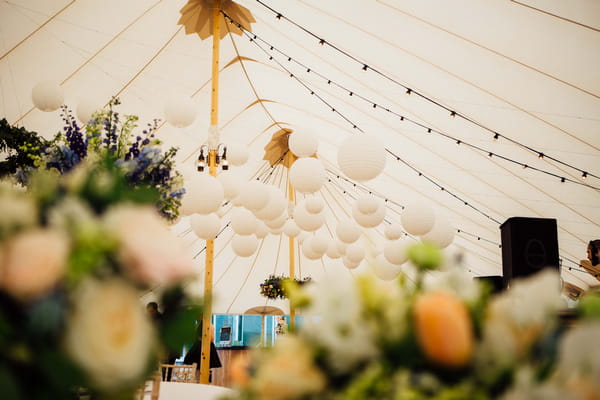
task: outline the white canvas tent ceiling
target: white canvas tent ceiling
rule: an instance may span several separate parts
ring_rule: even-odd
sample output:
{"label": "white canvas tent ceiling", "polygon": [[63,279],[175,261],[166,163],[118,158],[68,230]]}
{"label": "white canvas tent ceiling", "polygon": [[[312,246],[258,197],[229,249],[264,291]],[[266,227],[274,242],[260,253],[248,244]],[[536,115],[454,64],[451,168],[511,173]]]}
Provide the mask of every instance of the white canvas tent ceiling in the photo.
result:
{"label": "white canvas tent ceiling", "polygon": [[[336,220],[348,216],[353,200],[367,189],[388,201],[387,221],[399,221],[403,206],[416,200],[428,203],[459,230],[447,253],[463,253],[463,266],[474,275],[501,275],[500,223],[513,216],[557,218],[562,279],[585,289],[598,281],[578,267],[590,239],[600,238],[600,170],[598,141],[600,130],[600,5],[590,0],[555,1],[463,0],[456,1],[342,0],[255,1],[239,0],[256,17],[252,36],[226,36],[221,42],[221,57],[219,125],[222,142],[235,141],[247,146],[252,156],[243,173],[286,189],[287,170],[282,167],[270,168],[262,159],[265,145],[280,127],[311,131],[320,137],[318,156],[329,170],[329,180],[319,194],[326,202],[327,223],[325,231],[334,235]],[[192,166],[209,130],[211,39],[202,41],[195,35],[186,35],[177,22],[185,0],[11,0],[0,3],[0,114],[9,121],[49,137],[61,129],[59,112],[46,113],[33,108],[30,89],[38,82],[49,79],[60,82],[72,110],[83,100],[121,98],[120,112],[139,115],[141,123],[162,117],[166,100],[174,94],[191,95],[199,112],[194,124],[181,130],[164,123],[158,132],[167,147],[177,146],[179,166]],[[248,308],[268,304],[258,293],[258,285],[270,274],[288,274],[288,237],[270,235],[261,242],[257,255],[240,259],[230,249],[231,229],[225,229],[215,242],[215,312],[242,313]],[[358,186],[344,178],[336,164],[337,148],[346,137],[363,132],[377,136],[390,152],[383,175]],[[296,250],[296,274],[318,278],[325,270],[350,275],[339,259],[307,260]],[[199,274],[204,270],[204,242],[194,237],[185,218],[175,227],[195,255]],[[382,238],[381,227],[373,230],[372,236]],[[241,55],[244,61],[224,66]]]}

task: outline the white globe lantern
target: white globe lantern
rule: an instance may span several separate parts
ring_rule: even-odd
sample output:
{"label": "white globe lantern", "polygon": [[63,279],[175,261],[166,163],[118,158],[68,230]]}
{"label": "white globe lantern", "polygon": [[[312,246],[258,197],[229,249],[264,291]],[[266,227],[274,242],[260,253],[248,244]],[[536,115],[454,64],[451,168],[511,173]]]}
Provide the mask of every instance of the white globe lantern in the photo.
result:
{"label": "white globe lantern", "polygon": [[328,247],[326,251],[327,256],[332,259],[336,259],[341,257],[342,255],[338,248],[336,240],[330,240],[328,244]]}
{"label": "white globe lantern", "polygon": [[294,220],[300,229],[311,232],[316,230],[320,228],[324,224],[325,220],[322,214],[312,214],[307,211],[305,207],[301,206],[297,206],[294,210]]}
{"label": "white globe lantern", "polygon": [[305,231],[301,231],[299,235],[296,238],[298,242],[299,243],[301,244],[302,243],[308,238],[310,237],[310,233]]}
{"label": "white globe lantern", "polygon": [[311,239],[311,246],[315,252],[316,252],[322,255],[327,251],[329,243],[331,240],[329,236],[323,232],[317,232]]}
{"label": "white globe lantern", "polygon": [[357,262],[348,258],[347,256],[343,256],[342,259],[342,261],[345,267],[349,269],[354,269],[356,268],[360,265],[360,261]]}
{"label": "white globe lantern", "polygon": [[384,170],[386,159],[386,151],[384,146],[375,136],[364,134],[354,134],[343,142],[339,147],[337,159],[339,167],[346,176],[350,179],[358,181],[366,181],[376,177]]}
{"label": "white globe lantern", "polygon": [[258,225],[258,220],[251,212],[244,208],[239,207],[235,207],[231,213],[231,227],[234,231],[236,233],[240,235],[250,235],[255,233]]}
{"label": "white globe lantern", "polygon": [[258,221],[255,235],[256,233],[257,238],[262,239],[266,237],[269,233],[269,229],[263,221]]}
{"label": "white globe lantern", "polygon": [[405,230],[410,234],[420,236],[424,235],[432,229],[435,221],[435,215],[433,209],[427,204],[420,202],[414,202],[407,205],[401,215],[401,223]]}
{"label": "white globe lantern", "polygon": [[422,236],[421,237],[422,241],[431,243],[441,248],[444,248],[451,244],[454,238],[455,234],[455,230],[448,220],[444,218],[437,217],[431,230]]}
{"label": "white globe lantern", "polygon": [[373,260],[372,265],[373,271],[375,275],[379,278],[383,280],[388,281],[395,279],[401,272],[401,268],[388,262],[382,254],[380,254]]}
{"label": "white globe lantern", "polygon": [[307,131],[303,130],[304,131],[295,131],[289,135],[288,140],[288,145],[293,154],[299,157],[309,157],[313,155],[317,152],[318,146],[318,138],[313,134]]}
{"label": "white globe lantern", "polygon": [[197,173],[189,176],[185,179],[184,185],[186,192],[182,199],[182,213],[187,216],[194,213],[203,214],[207,214],[215,212],[220,208],[224,198],[224,191],[222,186],[217,179],[207,174]]}
{"label": "white globe lantern", "polygon": [[164,111],[166,121],[175,127],[180,128],[186,127],[192,124],[196,118],[197,110],[196,104],[194,102],[189,96],[178,95],[180,96],[175,96],[170,99],[165,106]]}
{"label": "white globe lantern", "polygon": [[313,193],[321,189],[326,180],[326,172],[321,162],[315,158],[310,157],[308,158],[301,158],[295,161],[291,167],[289,173],[289,177],[292,185],[298,192],[305,193]]}
{"label": "white globe lantern", "polygon": [[216,214],[212,213],[210,214],[192,214],[190,218],[190,224],[192,229],[197,236],[202,239],[207,240],[215,239],[221,228],[221,222],[219,217]]}
{"label": "white globe lantern", "polygon": [[345,243],[352,243],[356,241],[360,237],[361,231],[355,222],[349,219],[343,219],[338,222],[336,228],[336,234],[339,240]]}
{"label": "white globe lantern", "polygon": [[293,219],[290,219],[286,221],[283,231],[288,237],[297,237],[300,233],[301,231]]}
{"label": "white globe lantern", "polygon": [[233,237],[231,243],[232,248],[235,254],[241,257],[248,257],[255,253],[258,246],[258,240],[255,235],[248,235],[244,236],[235,234]]}
{"label": "white globe lantern", "polygon": [[236,166],[240,166],[246,163],[249,157],[249,152],[246,146],[236,142],[229,142],[229,140],[226,144],[226,158],[229,164]]}
{"label": "white globe lantern", "polygon": [[361,226],[365,228],[372,228],[377,226],[384,220],[386,213],[386,207],[382,204],[374,213],[368,214],[364,214],[360,212],[356,203],[353,206],[352,213],[355,221]]}
{"label": "white globe lantern", "polygon": [[252,211],[256,211],[261,209],[266,206],[269,200],[270,194],[265,184],[255,180],[249,181],[242,185],[239,196],[242,203],[246,208]]}
{"label": "white globe lantern", "polygon": [[314,196],[310,196],[305,199],[305,206],[308,212],[312,214],[316,214],[321,212],[324,208],[324,204],[323,200],[319,197],[312,195]]}
{"label": "white globe lantern", "polygon": [[383,202],[379,199],[371,195],[365,194],[360,195],[356,201],[357,209],[363,214],[373,214],[381,207]]}
{"label": "white globe lantern", "polygon": [[32,90],[32,100],[35,107],[44,112],[49,112],[57,110],[64,102],[64,92],[62,87],[55,81],[42,81],[35,85]]}
{"label": "white globe lantern", "polygon": [[222,172],[217,175],[217,178],[221,183],[224,189],[224,195],[225,199],[230,200],[234,198],[239,195],[241,187],[245,181],[241,174],[231,170],[227,170]]}
{"label": "white globe lantern", "polygon": [[336,246],[338,251],[341,255],[345,255],[346,251],[347,248],[349,244],[341,241],[342,240],[336,240]]}
{"label": "white globe lantern", "polygon": [[94,113],[102,108],[103,106],[101,102],[88,99],[80,101],[76,108],[76,115],[79,120],[83,123],[87,123],[91,120]]}
{"label": "white globe lantern", "polygon": [[274,219],[279,217],[287,208],[288,202],[284,195],[282,191],[276,187],[271,185],[265,185],[269,193],[269,200],[266,205],[262,208],[253,213],[259,218],[266,221]]}
{"label": "white globe lantern", "polygon": [[402,227],[399,223],[395,222],[391,222],[393,223],[387,224],[385,225],[384,229],[384,233],[385,237],[389,240],[396,240],[400,238],[402,236],[403,232]]}
{"label": "white globe lantern", "polygon": [[405,241],[399,240],[393,240],[385,243],[384,247],[383,254],[387,261],[393,264],[397,265],[401,265],[407,261],[407,257],[406,250],[409,243]]}
{"label": "white globe lantern", "polygon": [[283,229],[288,217],[286,213],[285,212],[280,215],[280,216],[276,218],[271,220],[265,221],[266,226],[270,228],[272,230],[277,230],[281,228]]}
{"label": "white globe lantern", "polygon": [[306,240],[301,244],[301,248],[303,255],[307,258],[313,260],[318,259],[323,255],[314,251],[311,244],[312,244],[312,238]]}
{"label": "white globe lantern", "polygon": [[346,248],[345,257],[352,261],[359,263],[364,259],[365,255],[365,250],[361,242],[356,242],[351,244]]}

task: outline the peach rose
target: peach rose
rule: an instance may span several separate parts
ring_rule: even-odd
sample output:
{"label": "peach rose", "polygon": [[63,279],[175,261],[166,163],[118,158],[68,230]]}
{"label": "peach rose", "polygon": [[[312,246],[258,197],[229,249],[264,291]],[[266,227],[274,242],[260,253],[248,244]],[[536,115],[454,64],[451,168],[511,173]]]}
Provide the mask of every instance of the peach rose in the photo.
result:
{"label": "peach rose", "polygon": [[64,342],[65,348],[70,357],[86,371],[97,388],[105,389],[117,388],[123,384],[140,379],[145,371],[155,346],[155,331],[144,310],[140,305],[138,293],[129,285],[120,279],[114,278],[106,281],[92,280],[84,281],[74,294],[73,302],[75,306],[69,318]]}
{"label": "peach rose", "polygon": [[192,259],[177,236],[171,232],[166,224],[152,207],[127,205],[114,208],[109,211],[106,216],[106,224],[109,230],[115,233],[120,243],[119,258],[123,265],[134,279],[147,284],[167,284],[191,275],[193,271]]}
{"label": "peach rose", "polygon": [[5,291],[17,298],[26,300],[36,297],[52,289],[62,277],[65,270],[69,249],[69,244],[67,238],[62,232],[48,229],[37,229],[23,232],[15,236],[5,244],[3,259],[0,263],[0,284]]}
{"label": "peach rose", "polygon": [[470,362],[473,352],[474,343],[472,322],[468,311],[464,303],[454,295],[446,292],[431,292],[419,296],[414,305],[414,318],[417,337],[422,350],[430,360],[447,367],[463,367]]}

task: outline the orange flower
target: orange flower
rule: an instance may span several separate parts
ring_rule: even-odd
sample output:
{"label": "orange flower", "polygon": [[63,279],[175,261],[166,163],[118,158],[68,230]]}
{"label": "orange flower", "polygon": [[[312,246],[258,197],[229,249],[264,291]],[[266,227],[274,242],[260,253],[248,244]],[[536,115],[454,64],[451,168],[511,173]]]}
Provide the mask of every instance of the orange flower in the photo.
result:
{"label": "orange flower", "polygon": [[473,351],[473,331],[471,319],[467,309],[463,302],[452,294],[444,292],[432,292],[421,295],[416,301],[414,307],[414,318],[417,337],[422,350],[430,360],[447,367],[463,367],[470,362]]}

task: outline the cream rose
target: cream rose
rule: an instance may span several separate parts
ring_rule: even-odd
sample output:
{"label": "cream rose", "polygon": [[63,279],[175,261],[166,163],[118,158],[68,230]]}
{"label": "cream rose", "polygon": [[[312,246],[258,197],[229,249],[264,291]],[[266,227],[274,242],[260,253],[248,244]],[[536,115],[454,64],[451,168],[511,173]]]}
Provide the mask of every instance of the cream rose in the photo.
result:
{"label": "cream rose", "polygon": [[290,336],[283,336],[259,366],[254,381],[250,384],[262,400],[281,400],[299,398],[320,392],[325,387],[325,379],[321,372],[314,365],[309,346],[296,337]]}
{"label": "cream rose", "polygon": [[65,235],[60,231],[45,229],[38,229],[20,233],[5,244],[3,260],[0,264],[0,284],[6,292],[22,300],[27,300],[40,295],[49,290],[61,279],[65,270],[69,249],[69,244]]}
{"label": "cream rose", "polygon": [[154,328],[140,305],[137,292],[129,285],[120,279],[114,278],[106,281],[92,280],[84,281],[74,294],[73,302],[75,306],[69,318],[65,340],[65,348],[70,357],[86,371],[95,385],[102,389],[111,389],[140,378],[145,371],[156,342]]}
{"label": "cream rose", "polygon": [[116,207],[108,212],[106,218],[107,228],[115,233],[119,240],[121,245],[119,252],[120,260],[133,278],[148,284],[160,284],[169,283],[191,275],[193,271],[193,264],[190,256],[179,239],[175,236],[153,208],[128,205]]}

